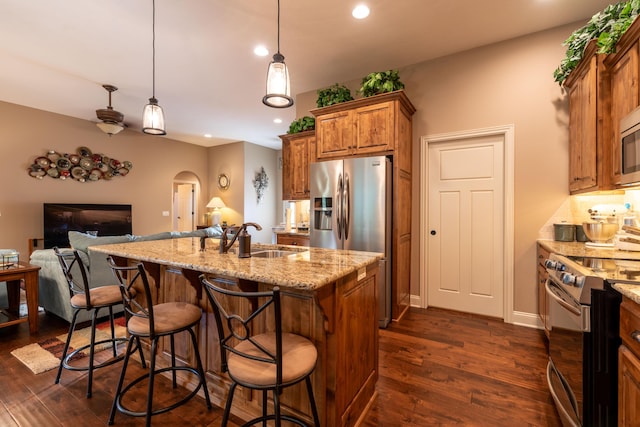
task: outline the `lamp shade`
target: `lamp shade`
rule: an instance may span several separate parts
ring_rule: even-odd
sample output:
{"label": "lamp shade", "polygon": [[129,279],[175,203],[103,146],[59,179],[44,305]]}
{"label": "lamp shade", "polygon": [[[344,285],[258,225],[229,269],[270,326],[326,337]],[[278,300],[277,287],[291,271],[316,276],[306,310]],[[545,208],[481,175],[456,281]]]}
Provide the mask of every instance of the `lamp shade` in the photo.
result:
{"label": "lamp shade", "polygon": [[145,133],[155,135],[166,135],[164,115],[162,108],[158,104],[156,98],[153,97],[149,99],[149,103],[144,107],[143,114],[143,126],[142,131]]}
{"label": "lamp shade", "polygon": [[226,206],[220,197],[213,197],[206,206],[207,208],[218,209],[226,207]]}

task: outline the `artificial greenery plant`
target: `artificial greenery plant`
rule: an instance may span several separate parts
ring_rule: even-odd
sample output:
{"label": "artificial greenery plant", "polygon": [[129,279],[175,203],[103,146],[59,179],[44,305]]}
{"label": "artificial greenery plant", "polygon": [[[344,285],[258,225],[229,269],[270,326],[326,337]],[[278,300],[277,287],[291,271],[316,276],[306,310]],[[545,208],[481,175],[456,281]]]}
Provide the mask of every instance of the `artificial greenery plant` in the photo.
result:
{"label": "artificial greenery plant", "polygon": [[332,86],[317,91],[318,96],[317,101],[317,107],[320,108],[340,103],[347,101],[353,100],[351,93],[351,91],[345,86],[337,83]]}
{"label": "artificial greenery plant", "polygon": [[390,70],[388,71],[371,73],[363,78],[360,90],[358,91],[365,97],[367,97],[383,93],[396,91],[404,88],[404,84],[400,80],[398,70]]}
{"label": "artificial greenery plant", "polygon": [[585,26],[575,30],[563,44],[567,46],[566,55],[554,73],[554,80],[561,85],[582,59],[586,47],[591,40],[596,39],[598,48],[597,52],[606,54],[615,52],[615,46],[622,35],[629,27],[640,12],[640,0],[627,0],[608,6],[601,12],[595,14]]}
{"label": "artificial greenery plant", "polygon": [[290,125],[288,132],[290,134],[292,134],[308,130],[312,130],[315,129],[315,117],[305,116],[293,121]]}

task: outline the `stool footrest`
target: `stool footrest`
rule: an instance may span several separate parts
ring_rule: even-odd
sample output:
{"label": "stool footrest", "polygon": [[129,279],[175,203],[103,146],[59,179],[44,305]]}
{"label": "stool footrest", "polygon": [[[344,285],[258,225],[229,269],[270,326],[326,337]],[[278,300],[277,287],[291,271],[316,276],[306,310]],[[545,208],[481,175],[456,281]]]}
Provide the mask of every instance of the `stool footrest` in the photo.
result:
{"label": "stool footrest", "polygon": [[[91,343],[76,349],[67,355],[62,362],[64,368],[71,371],[86,371],[90,369],[90,365],[82,366],[74,366],[69,363],[76,355],[91,347]],[[108,366],[123,360],[125,356],[125,352],[118,355],[98,364],[93,364],[93,369],[96,369]],[[126,343],[128,338],[116,338],[114,339],[107,339],[95,342],[95,345],[99,345],[108,343],[112,343],[112,345],[116,345],[118,343]],[[108,347],[100,351],[112,350]]]}
{"label": "stool footrest", "polygon": [[[168,406],[162,408],[154,409],[151,413],[152,416],[167,412],[183,404],[195,396],[202,386],[206,386],[204,381],[197,369],[187,366],[177,366],[175,367],[168,367],[155,370],[154,375],[160,374],[164,372],[177,371],[187,371],[197,376],[200,380],[197,386],[187,395],[178,401]],[[132,387],[150,377],[151,373],[149,372],[133,380],[122,389],[116,400],[116,406],[119,411],[127,415],[137,417],[145,417],[148,415],[146,411],[134,411],[131,409],[125,407],[122,403],[122,399]]]}

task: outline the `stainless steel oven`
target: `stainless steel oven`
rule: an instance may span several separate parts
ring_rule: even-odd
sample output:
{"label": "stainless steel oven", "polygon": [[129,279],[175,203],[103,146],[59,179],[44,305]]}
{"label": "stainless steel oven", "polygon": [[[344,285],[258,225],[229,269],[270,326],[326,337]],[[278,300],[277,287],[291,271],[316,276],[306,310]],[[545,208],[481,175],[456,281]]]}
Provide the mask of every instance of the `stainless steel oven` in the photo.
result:
{"label": "stainless steel oven", "polygon": [[616,414],[617,406],[616,394],[617,346],[615,339],[617,334],[617,310],[619,298],[599,272],[603,263],[592,269],[593,259],[586,258],[572,259],[552,254],[546,264],[549,277],[545,285],[547,300],[547,317],[545,327],[549,341],[548,345],[549,359],[547,370],[547,380],[550,392],[564,426],[615,426],[617,422]]}

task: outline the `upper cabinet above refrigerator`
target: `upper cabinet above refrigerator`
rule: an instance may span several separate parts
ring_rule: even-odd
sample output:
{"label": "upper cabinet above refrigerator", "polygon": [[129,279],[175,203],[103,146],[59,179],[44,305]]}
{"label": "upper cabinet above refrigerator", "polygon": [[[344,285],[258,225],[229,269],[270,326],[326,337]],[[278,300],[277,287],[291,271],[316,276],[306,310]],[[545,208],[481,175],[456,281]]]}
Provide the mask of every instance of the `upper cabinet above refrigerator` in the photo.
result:
{"label": "upper cabinet above refrigerator", "polygon": [[396,137],[402,117],[411,117],[415,110],[403,91],[398,91],[337,104],[310,111],[316,118],[316,160],[338,159],[356,155],[371,155],[390,154],[402,148],[398,146],[400,139]]}

